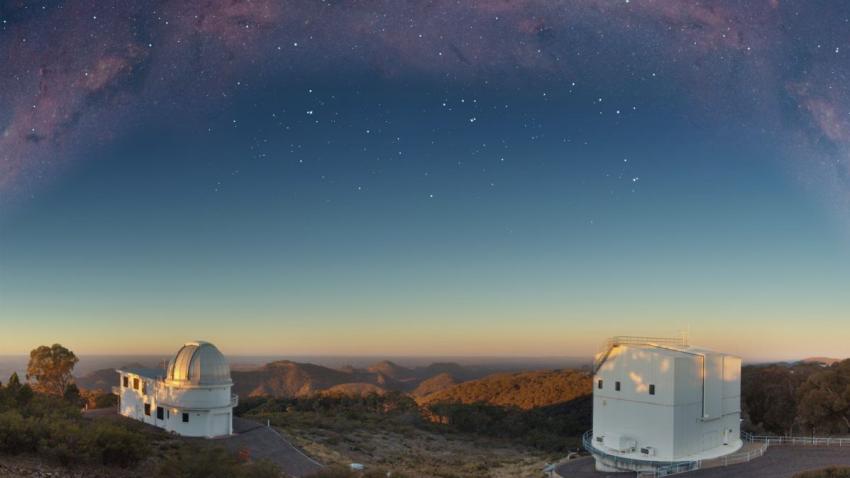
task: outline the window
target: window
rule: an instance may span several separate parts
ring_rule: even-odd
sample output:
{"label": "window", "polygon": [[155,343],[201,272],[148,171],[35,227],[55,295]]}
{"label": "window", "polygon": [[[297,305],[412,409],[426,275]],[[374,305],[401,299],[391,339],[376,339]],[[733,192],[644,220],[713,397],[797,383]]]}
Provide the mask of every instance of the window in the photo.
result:
{"label": "window", "polygon": [[603,387],[603,380],[599,379],[601,380],[598,380],[598,389],[602,389]]}
{"label": "window", "polygon": [[125,375],[124,377],[123,375],[123,386],[124,388],[128,388],[129,386],[129,377]]}
{"label": "window", "polygon": [[164,418],[164,411],[163,407],[159,407],[158,405],[157,410],[157,419],[159,420],[163,420]]}
{"label": "window", "polygon": [[147,394],[148,385],[147,381],[144,381],[142,384],[142,392],[143,394]]}
{"label": "window", "polygon": [[621,389],[621,383],[618,381],[616,381],[615,384],[615,389],[616,391],[620,391]]}
{"label": "window", "polygon": [[139,380],[138,378],[134,378],[133,381],[133,388],[137,390],[139,389]]}
{"label": "window", "polygon": [[151,406],[149,403],[145,403],[144,406],[144,412],[146,416],[150,416],[151,414]]}
{"label": "window", "polygon": [[183,413],[182,416],[182,422],[187,423],[189,422],[189,414],[187,413]]}
{"label": "window", "polygon": [[655,386],[654,384],[650,384],[649,387],[649,394],[651,395],[655,395]]}

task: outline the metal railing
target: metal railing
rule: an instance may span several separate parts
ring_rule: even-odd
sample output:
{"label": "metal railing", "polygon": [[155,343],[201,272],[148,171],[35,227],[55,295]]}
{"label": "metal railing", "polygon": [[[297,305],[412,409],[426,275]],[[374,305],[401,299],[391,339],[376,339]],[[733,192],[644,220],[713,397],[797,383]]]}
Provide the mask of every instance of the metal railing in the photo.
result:
{"label": "metal railing", "polygon": [[638,471],[640,476],[646,468],[653,468],[652,475],[645,476],[667,476],[674,473],[662,474],[658,474],[658,470],[682,470],[675,473],[678,473],[699,469],[699,461],[686,461],[676,462],[635,459],[609,454],[597,448],[593,445],[593,433],[591,429],[590,431],[584,433],[582,440],[583,445],[586,450],[595,457],[602,459],[606,464],[618,468],[629,470]]}
{"label": "metal railing", "polygon": [[768,443],[761,443],[761,445],[745,452],[740,452],[706,460],[701,460],[700,468],[704,468],[726,466],[749,462],[753,459],[763,456],[769,445]]}
{"label": "metal railing", "polygon": [[673,338],[669,337],[653,337],[631,336],[617,336],[607,339],[600,348],[594,359],[593,373],[595,374],[608,357],[612,349],[619,345],[648,345],[652,344],[675,347],[688,347],[689,344],[687,335],[683,334],[682,336]]}
{"label": "metal railing", "polygon": [[806,446],[827,446],[850,447],[850,437],[827,437],[805,436],[780,436],[756,435],[742,431],[742,438],[746,441],[762,443],[769,445]]}

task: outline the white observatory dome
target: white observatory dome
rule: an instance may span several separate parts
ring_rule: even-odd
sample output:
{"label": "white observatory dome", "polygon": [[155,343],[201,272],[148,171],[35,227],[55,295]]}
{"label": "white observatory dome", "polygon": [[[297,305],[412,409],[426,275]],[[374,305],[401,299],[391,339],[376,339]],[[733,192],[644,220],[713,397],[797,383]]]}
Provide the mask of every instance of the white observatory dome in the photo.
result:
{"label": "white observatory dome", "polygon": [[219,350],[211,343],[201,341],[187,342],[169,363],[166,375],[167,380],[195,385],[227,385],[232,384],[229,364]]}

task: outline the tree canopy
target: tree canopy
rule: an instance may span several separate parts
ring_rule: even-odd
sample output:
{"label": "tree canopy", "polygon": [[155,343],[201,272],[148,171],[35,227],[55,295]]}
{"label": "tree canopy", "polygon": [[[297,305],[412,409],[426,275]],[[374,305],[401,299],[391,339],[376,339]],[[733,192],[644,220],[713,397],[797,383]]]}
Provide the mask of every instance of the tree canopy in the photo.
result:
{"label": "tree canopy", "polygon": [[41,392],[59,396],[63,395],[66,389],[73,379],[72,372],[79,360],[73,352],[59,344],[54,344],[50,346],[41,346],[31,351],[27,372],[27,378],[36,380],[35,389]]}

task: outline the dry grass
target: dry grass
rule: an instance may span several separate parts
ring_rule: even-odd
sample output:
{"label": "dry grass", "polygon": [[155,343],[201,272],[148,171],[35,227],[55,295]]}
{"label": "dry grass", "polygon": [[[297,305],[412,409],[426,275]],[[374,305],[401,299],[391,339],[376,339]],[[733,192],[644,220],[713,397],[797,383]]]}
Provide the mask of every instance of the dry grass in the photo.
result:
{"label": "dry grass", "polygon": [[516,446],[501,440],[472,437],[456,434],[440,434],[390,421],[384,424],[379,421],[361,422],[359,427],[352,427],[350,423],[340,423],[338,427],[325,423],[316,426],[300,417],[282,422],[280,430],[298,446],[325,464],[346,466],[351,463],[362,463],[368,468],[378,468],[392,471],[398,475],[427,478],[497,478],[540,477],[545,464],[557,458],[533,449]]}

